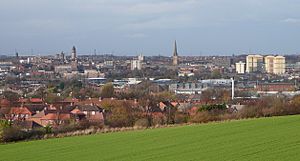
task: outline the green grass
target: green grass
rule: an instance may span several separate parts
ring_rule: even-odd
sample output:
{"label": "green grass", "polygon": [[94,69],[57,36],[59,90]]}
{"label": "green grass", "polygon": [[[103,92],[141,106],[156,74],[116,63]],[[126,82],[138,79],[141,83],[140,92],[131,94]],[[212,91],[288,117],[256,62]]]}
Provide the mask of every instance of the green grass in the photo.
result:
{"label": "green grass", "polygon": [[0,160],[14,161],[15,160],[33,160],[44,161],[48,160],[52,161],[57,160],[61,160],[65,161],[70,160],[100,160],[111,161],[115,160],[128,161],[156,160],[169,161],[199,160],[208,161],[234,160],[238,161],[249,160],[271,161],[276,160],[282,161],[283,160],[291,161],[300,159],[300,116],[289,116],[283,117],[266,118],[218,123],[159,129],[103,134],[55,139],[15,143],[14,144],[0,145]]}

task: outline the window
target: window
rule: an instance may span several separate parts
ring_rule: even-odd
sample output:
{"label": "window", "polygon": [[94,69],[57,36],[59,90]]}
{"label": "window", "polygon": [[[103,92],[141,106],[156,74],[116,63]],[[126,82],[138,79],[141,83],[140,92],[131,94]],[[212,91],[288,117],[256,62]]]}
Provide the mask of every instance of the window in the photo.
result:
{"label": "window", "polygon": [[97,113],[94,111],[92,111],[92,115],[95,115]]}

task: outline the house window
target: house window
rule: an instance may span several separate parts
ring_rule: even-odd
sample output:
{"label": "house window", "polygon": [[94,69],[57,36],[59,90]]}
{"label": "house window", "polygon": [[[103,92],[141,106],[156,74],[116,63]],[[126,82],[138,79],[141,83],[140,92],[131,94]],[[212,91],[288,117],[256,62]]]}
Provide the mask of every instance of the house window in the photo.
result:
{"label": "house window", "polygon": [[83,111],[84,114],[87,115],[87,111]]}
{"label": "house window", "polygon": [[97,113],[94,111],[92,111],[92,115],[95,115]]}

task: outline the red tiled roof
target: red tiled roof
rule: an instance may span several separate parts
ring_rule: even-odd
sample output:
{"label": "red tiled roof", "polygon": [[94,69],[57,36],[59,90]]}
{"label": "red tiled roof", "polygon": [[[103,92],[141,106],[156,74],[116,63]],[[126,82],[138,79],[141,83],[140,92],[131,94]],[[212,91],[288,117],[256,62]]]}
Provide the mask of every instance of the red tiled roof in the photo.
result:
{"label": "red tiled roof", "polygon": [[57,120],[58,119],[63,120],[67,120],[71,118],[71,115],[69,114],[59,114],[59,118],[57,113],[48,113],[48,114],[41,118],[41,120]]}
{"label": "red tiled roof", "polygon": [[18,102],[24,103],[28,102],[28,99],[26,98],[20,98]]}
{"label": "red tiled roof", "polygon": [[175,102],[171,102],[171,103],[174,107],[178,105],[180,103]]}
{"label": "red tiled roof", "polygon": [[12,109],[11,107],[10,114],[30,114],[31,116],[32,113],[28,108],[24,107],[13,107]]}
{"label": "red tiled roof", "polygon": [[32,98],[31,97],[30,102],[35,103],[40,103],[44,101],[40,98]]}
{"label": "red tiled roof", "polygon": [[82,114],[82,111],[76,108],[70,112],[73,114]]}
{"label": "red tiled roof", "polygon": [[79,100],[75,98],[68,98],[64,99],[65,100],[61,102],[79,102]]}
{"label": "red tiled roof", "polygon": [[1,104],[2,106],[9,105],[11,103],[6,99],[1,99]]}

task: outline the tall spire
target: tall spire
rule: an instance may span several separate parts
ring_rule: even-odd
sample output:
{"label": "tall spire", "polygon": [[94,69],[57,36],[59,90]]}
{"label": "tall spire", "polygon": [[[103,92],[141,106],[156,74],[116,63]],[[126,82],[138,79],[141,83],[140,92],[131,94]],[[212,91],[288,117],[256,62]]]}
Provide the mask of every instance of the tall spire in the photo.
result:
{"label": "tall spire", "polygon": [[176,39],[174,45],[173,59],[173,65],[177,66],[178,64],[178,57],[177,48],[177,44]]}
{"label": "tall spire", "polygon": [[178,56],[177,47],[177,43],[175,39],[174,45],[174,49],[173,56]]}

